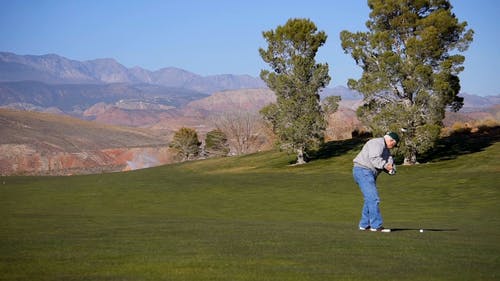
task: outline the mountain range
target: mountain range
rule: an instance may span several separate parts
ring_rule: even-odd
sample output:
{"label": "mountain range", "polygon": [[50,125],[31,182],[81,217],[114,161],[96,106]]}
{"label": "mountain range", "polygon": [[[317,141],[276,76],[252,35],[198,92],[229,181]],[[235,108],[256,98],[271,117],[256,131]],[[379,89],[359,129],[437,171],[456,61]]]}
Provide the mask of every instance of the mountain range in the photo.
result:
{"label": "mountain range", "polygon": [[[113,124],[140,126],[153,125],[165,117],[179,116],[193,111],[185,108],[191,101],[197,101],[197,111],[206,98],[215,93],[225,93],[206,100],[210,103],[219,97],[222,102],[219,101],[218,111],[233,108],[233,104],[224,102],[224,100],[231,101],[234,97],[227,97],[227,92],[237,96],[240,101],[249,93],[248,89],[268,89],[261,79],[247,75],[225,75],[201,76],[188,71],[172,67],[165,68],[155,71],[150,71],[139,67],[127,68],[113,59],[100,59],[85,61],[77,61],[53,54],[39,56],[31,55],[20,55],[0,51],[0,107],[71,115],[82,119],[98,121]],[[340,95],[344,100],[359,99],[360,94],[343,87],[339,87],[332,89],[325,89],[321,96]],[[252,104],[260,109],[266,102]],[[273,101],[274,96],[271,92],[267,102]],[[251,102],[254,97],[246,96],[247,102]]]}
{"label": "mountain range", "polygon": [[168,67],[153,71],[139,67],[127,68],[112,58],[81,61],[72,60],[58,55],[52,54],[38,56],[32,55],[21,55],[5,52],[0,52],[0,82],[26,81],[28,80],[37,81],[49,84],[110,84],[115,83],[138,84],[152,84],[172,88],[182,88],[207,94],[228,89],[257,88],[266,87],[261,79],[245,75],[235,75],[229,74],[206,76],[202,76],[174,67]]}
{"label": "mountain range", "polygon": [[[50,108],[75,115],[77,115],[96,103],[103,102],[110,104],[125,100],[139,102],[157,107],[174,107],[179,108],[191,101],[201,99],[214,93],[229,90],[260,88],[266,88],[265,84],[261,79],[247,75],[233,75],[229,74],[206,76],[201,76],[185,70],[173,67],[168,67],[153,71],[138,67],[128,68],[111,58],[82,61],[72,60],[55,54],[39,55],[19,55],[7,52],[0,52],[0,106],[7,106],[15,108],[40,110]],[[483,97],[462,93],[465,98],[465,108],[485,107],[500,103],[500,95],[495,96]],[[357,100],[363,98],[360,94],[340,85],[333,88],[327,88],[322,91],[321,96],[338,95],[344,100]]]}

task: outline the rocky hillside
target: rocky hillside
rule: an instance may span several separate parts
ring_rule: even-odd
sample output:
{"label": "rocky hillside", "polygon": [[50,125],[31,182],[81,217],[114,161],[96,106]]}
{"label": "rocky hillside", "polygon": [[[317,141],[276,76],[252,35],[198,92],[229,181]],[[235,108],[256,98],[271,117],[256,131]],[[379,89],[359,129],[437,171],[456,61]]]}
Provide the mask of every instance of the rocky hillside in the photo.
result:
{"label": "rocky hillside", "polygon": [[160,118],[156,123],[151,125],[150,128],[155,129],[162,129],[171,131],[175,131],[182,127],[189,127],[194,128],[202,135],[215,128],[214,118],[223,114],[230,114],[240,112],[258,114],[259,110],[270,103],[274,102],[276,98],[273,92],[267,89],[243,89],[239,90],[234,90],[219,92],[207,97],[189,103],[179,110],[170,110],[169,112],[174,114],[164,118]]}
{"label": "rocky hillside", "polygon": [[168,152],[167,145],[169,136],[156,131],[110,126],[64,116],[34,112],[0,109],[0,171],[0,175],[25,174],[79,174],[116,171],[147,167],[171,162],[171,156]]}
{"label": "rocky hillside", "polygon": [[213,113],[221,112],[238,111],[257,112],[268,104],[276,101],[276,97],[272,91],[268,89],[243,89],[241,90],[234,90],[219,92],[205,98],[193,101],[187,104],[186,108],[205,111],[206,112],[215,112]]}

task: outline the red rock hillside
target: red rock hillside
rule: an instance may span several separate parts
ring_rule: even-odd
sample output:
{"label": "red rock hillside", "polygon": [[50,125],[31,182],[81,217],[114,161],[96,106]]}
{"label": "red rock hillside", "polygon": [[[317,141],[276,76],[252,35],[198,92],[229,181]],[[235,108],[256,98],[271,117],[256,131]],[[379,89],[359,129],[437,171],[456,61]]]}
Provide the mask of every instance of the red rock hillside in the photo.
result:
{"label": "red rock hillside", "polygon": [[59,175],[82,174],[117,171],[143,168],[173,162],[167,147],[168,135],[163,135],[158,131],[149,131],[141,129],[115,127],[81,120],[65,116],[34,112],[0,109],[0,175]]}

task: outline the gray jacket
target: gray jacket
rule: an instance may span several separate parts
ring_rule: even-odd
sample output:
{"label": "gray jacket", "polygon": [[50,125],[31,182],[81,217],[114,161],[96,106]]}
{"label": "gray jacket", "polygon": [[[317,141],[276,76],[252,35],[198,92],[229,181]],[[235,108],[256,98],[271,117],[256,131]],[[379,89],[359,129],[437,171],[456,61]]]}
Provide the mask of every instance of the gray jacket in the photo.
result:
{"label": "gray jacket", "polygon": [[384,166],[388,163],[393,163],[393,159],[388,148],[386,146],[385,141],[383,137],[372,139],[365,143],[360,153],[355,157],[353,161],[355,167],[367,168],[373,171],[378,175],[382,171],[384,170]]}

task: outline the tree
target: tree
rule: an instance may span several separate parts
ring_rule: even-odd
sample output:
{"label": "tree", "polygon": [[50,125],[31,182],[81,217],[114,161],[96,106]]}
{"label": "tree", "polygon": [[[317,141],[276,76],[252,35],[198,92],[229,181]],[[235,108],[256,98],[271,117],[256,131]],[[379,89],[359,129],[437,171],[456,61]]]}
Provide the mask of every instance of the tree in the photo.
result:
{"label": "tree", "polygon": [[205,149],[209,156],[226,156],[229,152],[229,148],[228,139],[225,133],[218,129],[216,129],[207,133],[206,137],[205,138]]}
{"label": "tree", "polygon": [[335,113],[338,110],[340,101],[342,100],[341,97],[342,96],[328,96],[321,102],[323,112],[328,115],[331,114]]}
{"label": "tree", "polygon": [[297,152],[297,164],[305,163],[304,152],[308,149],[317,145],[323,141],[323,134],[326,124],[320,104],[319,91],[329,83],[328,64],[316,64],[315,57],[318,50],[326,41],[327,35],[322,31],[318,31],[314,23],[307,19],[291,19],[283,26],[279,26],[274,30],[263,32],[263,36],[268,44],[267,50],[260,48],[259,53],[264,61],[269,64],[273,72],[262,70],[260,76],[271,90],[276,94],[277,101],[261,110],[264,119],[271,124],[274,132],[279,137],[279,142]]}
{"label": "tree", "polygon": [[190,160],[192,156],[193,157],[198,155],[199,153],[201,143],[198,138],[197,132],[193,129],[184,127],[175,132],[175,133],[172,141],[169,146],[170,147],[177,151],[178,154],[182,157],[182,161]]}
{"label": "tree", "polygon": [[261,120],[257,113],[243,111],[241,110],[235,110],[222,113],[217,115],[212,118],[212,121],[217,129],[223,132],[227,136],[230,146],[236,155],[239,155],[255,151],[259,137],[259,132]]}
{"label": "tree", "polygon": [[406,129],[399,151],[404,155],[406,164],[416,164],[417,154],[422,153],[433,147],[439,135],[446,110],[458,111],[463,105],[463,98],[459,97],[460,83],[458,75],[463,69],[464,56],[458,54],[467,49],[473,37],[473,30],[466,30],[467,22],[460,22],[452,12],[452,7],[448,0],[420,0],[416,1],[398,0],[369,0],[368,4],[371,11],[366,25],[369,31],[353,33],[343,30],[340,35],[344,51],[350,54],[363,71],[360,80],[349,79],[348,86],[364,94],[364,105],[358,109],[358,115],[363,122],[372,128],[374,134],[379,134],[385,131]]}

